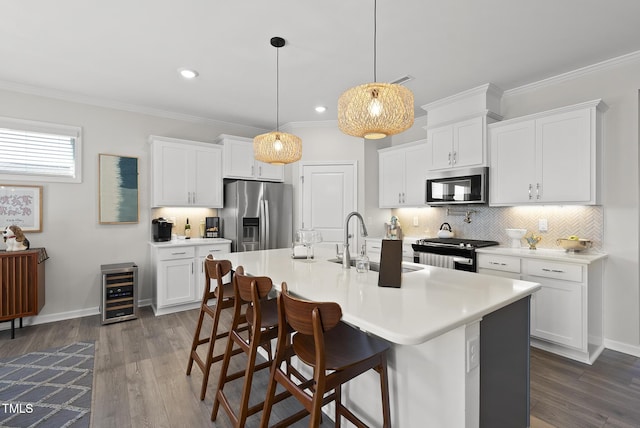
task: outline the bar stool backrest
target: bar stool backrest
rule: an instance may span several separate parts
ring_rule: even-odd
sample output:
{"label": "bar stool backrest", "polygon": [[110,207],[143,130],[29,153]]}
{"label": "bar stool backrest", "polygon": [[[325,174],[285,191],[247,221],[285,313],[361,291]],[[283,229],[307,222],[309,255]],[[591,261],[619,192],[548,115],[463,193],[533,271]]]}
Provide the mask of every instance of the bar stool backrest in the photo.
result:
{"label": "bar stool backrest", "polygon": [[255,286],[258,300],[266,298],[273,287],[272,281],[269,277],[253,276],[244,275],[244,269],[240,266],[236,271],[234,277],[237,285],[236,290],[237,294],[236,298],[240,298],[243,302],[253,302],[253,297],[252,286]]}
{"label": "bar stool backrest", "polygon": [[[221,289],[217,292],[222,293],[222,279],[232,271],[232,263],[228,260],[217,260],[210,258],[205,258],[205,278],[206,283],[204,292],[208,294],[209,298],[213,298],[216,288],[211,289],[211,279],[216,279],[217,283],[216,287]],[[225,296],[229,298],[233,296]]]}
{"label": "bar stool backrest", "polygon": [[321,326],[323,333],[336,326],[342,317],[342,313],[341,308],[338,303],[332,302],[315,302],[298,299],[289,295],[286,283],[283,282],[281,296],[286,322],[296,331],[305,335],[314,335],[314,317],[320,321],[319,326]]}

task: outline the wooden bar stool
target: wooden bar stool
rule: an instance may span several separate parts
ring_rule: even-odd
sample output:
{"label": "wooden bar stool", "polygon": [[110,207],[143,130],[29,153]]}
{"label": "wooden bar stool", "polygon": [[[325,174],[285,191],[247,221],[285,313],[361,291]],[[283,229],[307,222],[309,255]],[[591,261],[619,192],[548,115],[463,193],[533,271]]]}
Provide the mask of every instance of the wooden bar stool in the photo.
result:
{"label": "wooden bar stool", "polygon": [[[271,279],[267,277],[251,276],[244,275],[244,270],[242,266],[236,269],[233,281],[235,294],[234,315],[221,370],[218,387],[212,409],[211,420],[215,420],[221,404],[235,427],[244,427],[247,417],[261,411],[265,400],[249,408],[249,401],[253,376],[255,372],[271,366],[272,358],[271,340],[276,338],[278,334],[278,324],[277,303],[276,299],[266,299],[273,287]],[[224,391],[225,384],[244,376],[244,380],[238,412],[234,412]],[[235,343],[248,355],[246,369],[228,375],[229,363]],[[242,318],[241,307],[248,302],[245,317],[249,328],[243,337],[239,328],[239,323]],[[265,349],[269,357],[266,362],[255,364],[259,346]],[[285,391],[273,399],[277,402],[291,395]]]}
{"label": "wooden bar stool", "polygon": [[[201,387],[200,399],[204,400],[212,364],[223,359],[225,354],[213,355],[216,340],[229,336],[229,329],[218,333],[220,315],[223,309],[234,307],[234,294],[232,282],[223,283],[223,278],[232,273],[232,263],[227,260],[215,260],[209,256],[204,260],[205,280],[205,285],[201,303],[198,322],[193,339],[186,374],[190,376],[194,361],[204,374]],[[204,338],[200,337],[205,314],[212,318],[212,328],[209,336]],[[209,343],[204,361],[197,352],[197,346]],[[213,290],[211,290],[211,279],[215,279],[217,283]],[[239,324],[244,324],[244,329],[248,328],[245,320],[240,320]],[[209,306],[209,300],[215,300],[215,306]],[[242,352],[241,350],[236,350],[235,354]]]}
{"label": "wooden bar stool", "polygon": [[[309,427],[319,427],[323,405],[335,400],[335,426],[340,427],[341,421],[339,417],[343,416],[358,427],[367,427],[364,423],[341,403],[341,385],[370,369],[376,370],[380,377],[383,424],[385,428],[390,427],[390,411],[386,354],[390,346],[384,341],[368,335],[340,321],[342,314],[340,306],[333,302],[312,302],[290,297],[286,284],[284,282],[278,300],[279,335],[261,422],[261,428],[268,427],[274,394],[278,383],[295,396],[310,414]],[[282,362],[293,354],[313,369],[313,383],[309,389],[306,385],[298,385],[290,379],[282,369]],[[289,425],[291,421],[286,419],[273,426],[280,427]],[[286,339],[289,329],[295,331],[292,341]],[[333,392],[325,397],[326,392]]]}

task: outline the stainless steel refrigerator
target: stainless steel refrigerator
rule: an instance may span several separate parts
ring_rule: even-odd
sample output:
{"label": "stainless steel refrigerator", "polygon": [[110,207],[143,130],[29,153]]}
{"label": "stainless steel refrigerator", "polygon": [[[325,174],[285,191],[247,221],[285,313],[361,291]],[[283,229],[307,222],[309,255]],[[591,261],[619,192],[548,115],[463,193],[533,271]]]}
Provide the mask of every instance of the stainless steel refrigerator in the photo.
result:
{"label": "stainless steel refrigerator", "polygon": [[293,228],[292,219],[293,214],[292,201],[292,188],[291,184],[250,181],[236,181],[227,183],[224,187],[224,208],[218,211],[222,221],[223,238],[232,240],[231,249],[235,252],[239,252],[291,247],[292,241]]}

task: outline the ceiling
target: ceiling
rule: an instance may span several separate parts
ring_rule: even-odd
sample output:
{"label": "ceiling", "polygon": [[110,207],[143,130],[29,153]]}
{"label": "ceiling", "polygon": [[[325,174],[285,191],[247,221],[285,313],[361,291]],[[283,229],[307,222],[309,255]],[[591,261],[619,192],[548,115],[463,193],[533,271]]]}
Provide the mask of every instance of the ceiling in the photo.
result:
{"label": "ceiling", "polygon": [[[279,50],[280,78],[279,123],[336,119],[337,98],[349,87],[373,81],[374,57],[373,0],[244,0],[240,1],[186,0],[115,0],[100,2],[81,0],[24,0],[0,2],[0,88],[38,93],[149,112],[167,112],[270,129],[276,127],[276,49],[268,42],[273,35],[285,38],[288,44]],[[506,90],[640,50],[640,2],[633,0],[519,0],[377,0],[377,81],[392,81],[407,75],[415,77],[405,85],[413,91],[418,115],[422,105],[489,82]],[[184,66],[198,70],[200,77],[187,82],[176,71]],[[328,108],[322,115],[313,110],[318,104]]]}

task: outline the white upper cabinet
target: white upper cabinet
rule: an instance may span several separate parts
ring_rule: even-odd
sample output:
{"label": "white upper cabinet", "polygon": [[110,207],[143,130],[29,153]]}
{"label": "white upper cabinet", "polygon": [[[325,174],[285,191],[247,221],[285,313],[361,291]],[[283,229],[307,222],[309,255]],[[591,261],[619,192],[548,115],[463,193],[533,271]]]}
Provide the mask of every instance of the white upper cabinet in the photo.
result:
{"label": "white upper cabinet", "polygon": [[502,118],[499,114],[502,90],[491,84],[487,84],[431,103],[422,107],[427,113],[428,124],[425,128],[427,132],[427,140],[430,162],[426,165],[428,170],[441,170],[484,166],[488,165],[488,153],[486,133],[487,124]]}
{"label": "white upper cabinet", "polygon": [[490,125],[489,132],[491,158],[490,177],[490,205],[548,204],[568,204],[597,205],[599,201],[599,191],[601,179],[600,168],[601,161],[598,156],[602,142],[602,112],[607,108],[601,100],[593,101]]}
{"label": "white upper cabinet", "polygon": [[486,165],[485,118],[481,116],[434,128],[427,128],[427,138],[430,154],[431,163],[427,167],[432,170],[474,166],[482,166]]}
{"label": "white upper cabinet", "polygon": [[428,149],[425,140],[415,142],[378,150],[379,162],[379,207],[384,208],[425,206],[426,165],[428,161]]}
{"label": "white upper cabinet", "polygon": [[255,160],[254,156],[252,139],[241,137],[226,135],[220,135],[216,140],[217,143],[222,144],[224,151],[224,167],[223,174],[224,178],[245,179],[263,181],[284,181],[284,167],[279,165],[273,165]]}
{"label": "white upper cabinet", "polygon": [[149,137],[151,145],[151,207],[176,206],[219,208],[223,207],[222,148],[214,144],[156,136]]}

